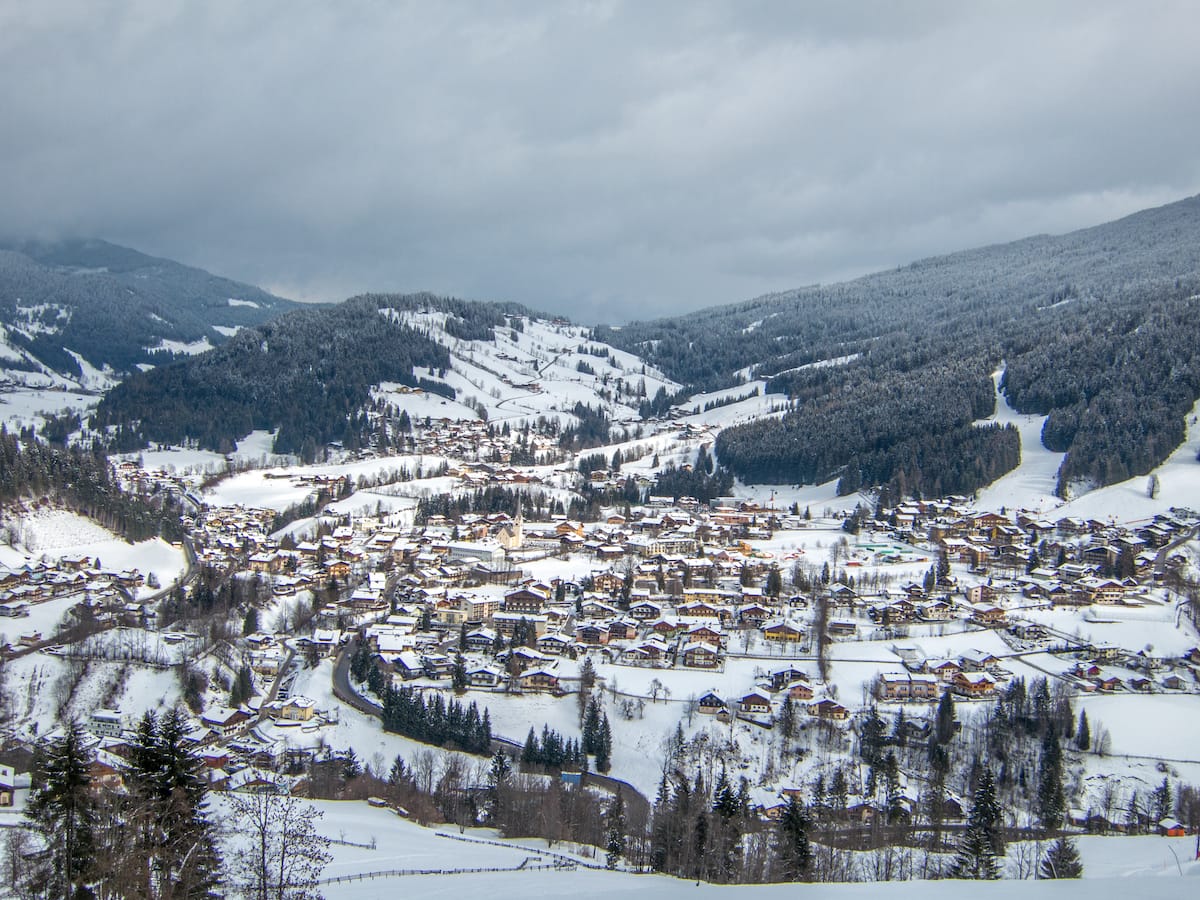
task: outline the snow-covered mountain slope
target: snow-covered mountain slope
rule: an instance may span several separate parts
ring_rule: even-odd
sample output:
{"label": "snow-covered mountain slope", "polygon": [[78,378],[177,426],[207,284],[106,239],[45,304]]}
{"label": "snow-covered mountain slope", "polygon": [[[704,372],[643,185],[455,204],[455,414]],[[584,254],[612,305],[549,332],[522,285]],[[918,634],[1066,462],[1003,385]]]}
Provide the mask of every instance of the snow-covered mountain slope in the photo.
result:
{"label": "snow-covered mountain slope", "polygon": [[447,331],[448,312],[430,309],[407,310],[383,309],[381,313],[423,332],[449,351],[452,362],[444,377],[432,378],[456,390],[455,400],[410,392],[395,384],[383,384],[376,389],[375,396],[414,416],[477,418],[482,412],[489,422],[506,422],[515,427],[541,419],[556,420],[564,427],[579,421],[573,410],[579,404],[603,411],[615,426],[633,428],[640,419],[639,406],[662,390],[673,394],[680,386],[634,355],[588,339],[588,329],[560,321],[526,316],[509,316],[509,327],[495,327],[493,340],[461,340]]}
{"label": "snow-covered mountain slope", "polygon": [[237,328],[264,322],[295,304],[255,288],[184,265],[97,240],[70,240],[54,242],[0,243],[0,383],[105,390],[123,374],[220,344]]}

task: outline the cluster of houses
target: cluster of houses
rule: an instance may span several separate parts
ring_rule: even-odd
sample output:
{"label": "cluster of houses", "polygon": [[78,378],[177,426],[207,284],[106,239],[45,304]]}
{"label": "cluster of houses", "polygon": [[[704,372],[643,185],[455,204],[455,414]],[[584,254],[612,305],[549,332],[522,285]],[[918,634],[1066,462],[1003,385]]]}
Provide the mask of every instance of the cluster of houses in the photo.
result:
{"label": "cluster of houses", "polygon": [[[19,619],[29,616],[33,607],[52,600],[75,598],[72,608],[80,620],[142,626],[152,623],[154,612],[152,608],[133,599],[133,592],[145,583],[145,576],[137,570],[117,571],[102,568],[100,560],[84,555],[71,555],[57,560],[31,562],[12,568],[0,566],[0,617]],[[43,635],[29,631],[17,637],[18,645],[27,647],[40,645]],[[0,652],[11,653],[14,647],[7,644]]]}

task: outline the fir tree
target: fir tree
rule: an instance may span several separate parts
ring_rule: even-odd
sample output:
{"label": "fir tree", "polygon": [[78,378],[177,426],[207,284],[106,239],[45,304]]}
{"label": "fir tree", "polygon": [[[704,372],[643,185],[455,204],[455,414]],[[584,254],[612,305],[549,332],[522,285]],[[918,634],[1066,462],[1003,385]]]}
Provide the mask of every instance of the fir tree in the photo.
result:
{"label": "fir tree", "polygon": [[626,853],[626,823],[624,809],[624,802],[622,793],[619,788],[608,810],[607,817],[606,868],[615,869],[618,862]]}
{"label": "fir tree", "polygon": [[1087,717],[1086,710],[1081,710],[1075,738],[1076,747],[1080,750],[1085,752],[1090,749],[1091,739],[1089,723]]}
{"label": "fir tree", "polygon": [[777,852],[783,866],[782,877],[785,881],[807,881],[811,865],[811,849],[809,841],[810,822],[807,812],[794,795],[790,795],[778,828],[776,839]]}
{"label": "fir tree", "polygon": [[1048,830],[1055,830],[1062,824],[1066,805],[1062,780],[1062,755],[1056,728],[1048,727],[1043,740],[1039,771],[1039,780],[1037,798],[1038,815],[1043,827]]}
{"label": "fir tree", "polygon": [[943,693],[938,705],[935,718],[934,735],[936,742],[941,745],[947,745],[953,737],[956,725],[955,716],[955,708],[953,698],[948,688]]}
{"label": "fir tree", "polygon": [[991,880],[1000,878],[1000,871],[997,859],[997,845],[999,841],[1000,810],[996,800],[993,776],[989,767],[984,766],[981,771],[966,829],[960,842],[951,871],[952,877],[964,879]]}
{"label": "fir tree", "polygon": [[36,772],[39,785],[31,793],[25,813],[45,841],[49,856],[49,895],[59,897],[70,897],[83,884],[88,867],[93,858],[94,827],[96,822],[96,811],[87,771],[89,761],[84,748],[84,733],[78,722],[70,721],[64,727],[64,735],[46,745],[42,755],[40,771]]}
{"label": "fir tree", "polygon": [[1054,842],[1043,859],[1039,871],[1039,878],[1044,879],[1051,879],[1082,878],[1083,866],[1073,840],[1068,837],[1064,836]]}

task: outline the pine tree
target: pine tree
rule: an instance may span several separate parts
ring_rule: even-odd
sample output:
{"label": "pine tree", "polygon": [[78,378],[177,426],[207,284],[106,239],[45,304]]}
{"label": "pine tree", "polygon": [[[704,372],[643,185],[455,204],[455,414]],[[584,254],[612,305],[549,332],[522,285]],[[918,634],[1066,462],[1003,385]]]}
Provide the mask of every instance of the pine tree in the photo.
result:
{"label": "pine tree", "polygon": [[1091,740],[1089,723],[1087,717],[1086,710],[1081,710],[1075,738],[1076,747],[1080,750],[1085,752],[1090,749]]}
{"label": "pine tree", "polygon": [[462,694],[466,692],[468,685],[468,678],[465,665],[465,660],[461,653],[456,654],[452,672],[452,687],[456,694]]}
{"label": "pine tree", "polygon": [[607,714],[604,714],[601,719],[595,755],[596,759],[596,770],[603,774],[607,773],[611,767],[612,734]]}
{"label": "pine tree", "polygon": [[934,736],[937,743],[944,746],[949,743],[955,732],[955,707],[952,695],[948,689],[943,693],[938,706],[935,717]]}
{"label": "pine tree", "polygon": [[1171,815],[1173,804],[1172,790],[1168,779],[1165,775],[1161,785],[1155,789],[1152,795],[1152,801],[1154,805],[1154,818],[1158,821],[1167,818]]}
{"label": "pine tree", "polygon": [[1037,797],[1038,816],[1045,830],[1056,830],[1062,823],[1066,805],[1063,786],[1062,757],[1057,731],[1054,727],[1048,727],[1043,740],[1039,771],[1039,781]]}
{"label": "pine tree", "polygon": [[617,864],[626,851],[626,823],[624,809],[624,802],[622,792],[618,788],[616,795],[609,808],[607,818],[606,868],[615,869]]}
{"label": "pine tree", "polygon": [[403,758],[401,755],[397,755],[394,760],[388,775],[388,783],[393,786],[399,786],[405,783],[409,778],[407,767]]}
{"label": "pine tree", "polygon": [[807,812],[794,795],[790,795],[787,805],[781,818],[776,838],[778,855],[783,864],[782,879],[786,881],[803,881],[808,878],[811,865],[811,850],[809,839],[810,822]]}
{"label": "pine tree", "polygon": [[84,747],[84,734],[80,725],[72,720],[65,725],[63,736],[48,743],[43,750],[40,772],[35,773],[40,784],[31,793],[25,813],[45,841],[49,854],[49,896],[70,897],[82,886],[89,864],[93,858],[94,828],[96,820],[96,810],[87,771],[89,762]]}
{"label": "pine tree", "polygon": [[786,742],[794,736],[796,727],[796,714],[795,705],[790,696],[784,699],[780,712],[779,723],[781,733]]}
{"label": "pine tree", "polygon": [[1082,878],[1083,866],[1073,840],[1068,837],[1064,836],[1057,839],[1047,852],[1041,863],[1039,874],[1040,879],[1053,879]]}
{"label": "pine tree", "polygon": [[992,880],[1001,877],[997,860],[998,828],[1000,821],[1000,811],[996,801],[993,775],[989,767],[983,766],[980,775],[966,829],[960,842],[951,873],[954,878],[981,880]]}

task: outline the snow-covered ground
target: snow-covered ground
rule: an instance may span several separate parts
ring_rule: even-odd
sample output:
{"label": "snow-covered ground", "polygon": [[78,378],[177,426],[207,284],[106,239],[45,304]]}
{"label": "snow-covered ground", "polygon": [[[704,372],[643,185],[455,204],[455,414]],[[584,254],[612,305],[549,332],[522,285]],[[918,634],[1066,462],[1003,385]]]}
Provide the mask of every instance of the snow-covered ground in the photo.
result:
{"label": "snow-covered ground", "polygon": [[990,510],[1021,508],[1037,510],[1051,509],[1063,502],[1054,495],[1058,471],[1065,454],[1048,451],[1041,442],[1041,433],[1046,417],[1018,414],[998,388],[1003,372],[998,370],[993,376],[996,387],[996,413],[981,423],[1007,425],[1013,425],[1019,430],[1021,446],[1021,461],[1019,466],[979,492],[977,506]]}
{"label": "snow-covered ground", "polygon": [[[83,417],[100,401],[98,395],[77,390],[38,386],[6,386],[0,393],[0,419],[11,432],[29,427],[40,428],[48,417],[78,412]],[[34,384],[33,379],[27,379],[27,383]],[[27,376],[32,373],[20,373]]]}
{"label": "snow-covered ground", "polygon": [[[548,849],[544,841],[529,839],[505,841],[490,829],[425,828],[361,802],[313,801],[322,814],[317,831],[335,840],[375,846],[355,847],[339,843],[331,845],[332,860],[323,873],[327,879],[393,870],[457,870],[480,867],[514,870],[485,873],[370,878],[322,885],[321,891],[328,900],[391,900],[399,894],[425,898],[477,896],[560,898],[564,900],[609,900],[614,896],[633,896],[669,900],[700,895],[736,898],[783,898],[811,892],[846,900],[959,900],[963,897],[1008,898],[1019,895],[1048,900],[1118,900],[1129,896],[1173,898],[1191,896],[1190,880],[1200,875],[1200,863],[1194,862],[1194,838],[1124,838],[1085,836],[1078,839],[1085,877],[1077,881],[1009,881],[965,884],[954,881],[800,885],[725,886],[702,884],[661,875],[645,875],[580,868],[575,870],[517,870],[523,861],[545,862],[544,850],[575,855],[583,848],[560,844]],[[228,821],[222,799],[213,800],[216,817]],[[232,831],[228,837],[233,847],[239,839]]]}
{"label": "snow-covered ground", "polygon": [[[57,559],[68,556],[85,555],[99,560],[100,567],[112,571],[137,570],[147,577],[154,572],[161,586],[165,587],[181,576],[186,567],[186,557],[183,549],[156,538],[134,543],[122,539],[90,520],[69,511],[58,509],[37,509],[7,522],[10,543],[0,544],[0,564],[14,567],[43,557]],[[154,593],[157,589],[143,584],[138,590],[139,595]]]}

